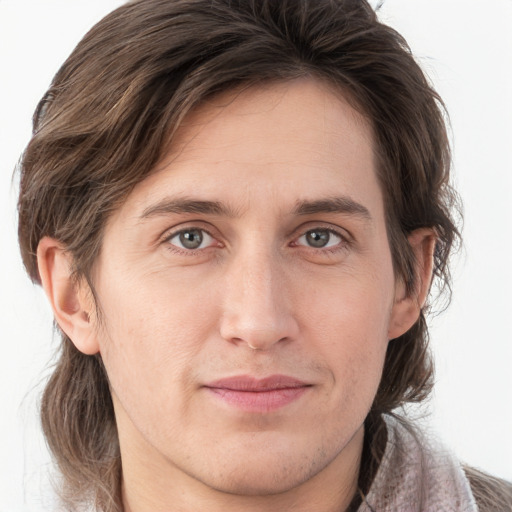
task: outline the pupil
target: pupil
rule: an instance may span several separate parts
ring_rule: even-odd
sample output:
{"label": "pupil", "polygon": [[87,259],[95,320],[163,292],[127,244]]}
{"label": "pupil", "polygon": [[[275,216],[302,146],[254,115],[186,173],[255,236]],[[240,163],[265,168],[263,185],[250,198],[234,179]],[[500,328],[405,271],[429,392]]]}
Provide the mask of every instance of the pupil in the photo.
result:
{"label": "pupil", "polygon": [[195,249],[201,246],[203,240],[203,236],[200,230],[191,230],[180,233],[180,241],[183,247],[190,249]]}
{"label": "pupil", "polygon": [[313,247],[320,248],[326,246],[329,241],[330,236],[328,231],[311,231],[307,233],[306,238],[309,245]]}

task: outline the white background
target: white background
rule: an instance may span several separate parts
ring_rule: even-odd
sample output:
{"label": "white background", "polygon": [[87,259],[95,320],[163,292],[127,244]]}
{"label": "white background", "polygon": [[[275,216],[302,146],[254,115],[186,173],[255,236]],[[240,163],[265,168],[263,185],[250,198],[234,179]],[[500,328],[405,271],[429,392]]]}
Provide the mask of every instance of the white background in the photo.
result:
{"label": "white background", "polygon": [[[453,130],[455,179],[465,202],[465,248],[458,260],[455,270],[454,300],[448,311],[432,320],[432,337],[437,366],[437,388],[429,407],[421,410],[431,426],[462,459],[512,481],[512,322],[512,257],[512,0],[386,0],[380,17],[404,35],[446,102],[451,116]],[[17,250],[15,210],[17,185],[11,174],[18,158],[29,138],[31,114],[55,72],[87,29],[121,2],[116,0],[0,0],[0,277],[1,346],[0,369],[0,511],[42,510],[40,487],[44,485],[49,462],[39,431],[36,414],[37,401],[50,358],[57,345],[52,339],[52,318],[41,291],[29,283],[23,271]]]}

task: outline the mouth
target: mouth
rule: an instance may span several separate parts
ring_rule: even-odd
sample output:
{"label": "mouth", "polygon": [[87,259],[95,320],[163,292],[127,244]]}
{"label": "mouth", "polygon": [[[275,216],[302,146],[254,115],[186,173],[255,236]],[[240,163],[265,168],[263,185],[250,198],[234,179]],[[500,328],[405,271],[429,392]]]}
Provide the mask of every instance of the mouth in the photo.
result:
{"label": "mouth", "polygon": [[279,409],[296,401],[310,389],[312,385],[291,377],[282,375],[275,375],[260,379],[251,376],[243,375],[218,380],[204,386],[207,391],[227,405],[248,412],[265,413]]}

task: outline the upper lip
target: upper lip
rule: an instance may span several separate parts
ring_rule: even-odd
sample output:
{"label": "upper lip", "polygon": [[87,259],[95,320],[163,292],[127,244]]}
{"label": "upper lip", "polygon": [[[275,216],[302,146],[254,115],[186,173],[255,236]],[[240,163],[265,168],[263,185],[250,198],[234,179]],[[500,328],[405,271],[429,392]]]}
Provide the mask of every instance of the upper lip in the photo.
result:
{"label": "upper lip", "polygon": [[208,383],[205,387],[220,389],[224,389],[236,391],[257,392],[269,391],[294,388],[305,387],[310,385],[296,378],[284,375],[273,375],[263,378],[259,378],[248,375],[241,375],[221,379]]}

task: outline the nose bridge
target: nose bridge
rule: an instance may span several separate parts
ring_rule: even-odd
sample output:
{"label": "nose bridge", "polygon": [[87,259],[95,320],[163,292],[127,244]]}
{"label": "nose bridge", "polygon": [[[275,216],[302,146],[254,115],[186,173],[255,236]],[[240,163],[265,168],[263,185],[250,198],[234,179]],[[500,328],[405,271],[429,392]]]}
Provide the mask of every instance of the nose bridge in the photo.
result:
{"label": "nose bridge", "polygon": [[222,337],[230,341],[239,343],[243,342],[251,348],[261,350],[268,349],[275,343],[294,336],[294,322],[290,308],[289,298],[281,261],[279,257],[271,247],[262,247],[261,243],[241,251],[232,258],[226,277],[226,284],[224,300],[224,309],[221,330]]}

